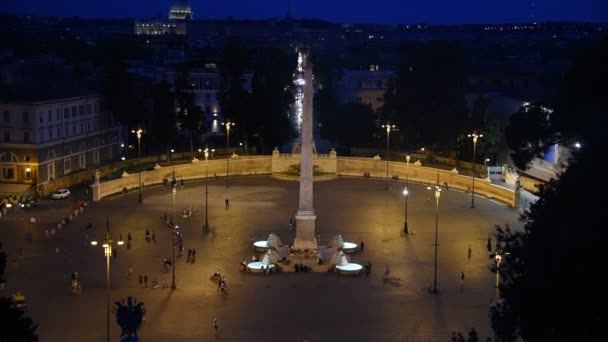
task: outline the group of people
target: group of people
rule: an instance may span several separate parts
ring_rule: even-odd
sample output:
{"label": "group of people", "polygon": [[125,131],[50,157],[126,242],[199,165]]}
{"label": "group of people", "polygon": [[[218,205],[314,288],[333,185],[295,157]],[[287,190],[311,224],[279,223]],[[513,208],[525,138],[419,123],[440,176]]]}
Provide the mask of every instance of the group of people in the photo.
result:
{"label": "group of people", "polygon": [[182,211],[182,217],[184,218],[188,218],[192,216],[192,214],[197,214],[197,211],[193,210],[193,208],[187,208],[183,210]]}
{"label": "group of people", "polygon": [[155,242],[156,240],[156,234],[154,228],[152,233],[151,235],[149,230],[146,230],[145,237],[146,241],[148,242],[152,241],[151,240]]}
{"label": "group of people", "polygon": [[187,259],[187,263],[188,262],[194,263],[196,259],[196,249],[192,248],[193,249],[188,249]]}
{"label": "group of people", "polygon": [[300,263],[295,263],[294,268],[295,268],[295,272],[304,272],[304,273],[312,271],[310,270],[312,269],[308,266],[304,264]]}

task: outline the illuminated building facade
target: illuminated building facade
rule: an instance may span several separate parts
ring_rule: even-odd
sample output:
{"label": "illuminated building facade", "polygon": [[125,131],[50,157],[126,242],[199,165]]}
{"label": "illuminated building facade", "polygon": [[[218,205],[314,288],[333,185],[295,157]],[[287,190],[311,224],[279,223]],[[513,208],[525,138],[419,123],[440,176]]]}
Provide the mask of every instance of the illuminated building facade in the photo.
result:
{"label": "illuminated building facade", "polygon": [[157,18],[145,20],[136,20],[134,26],[134,33],[137,35],[148,35],[152,36],[161,35],[185,35],[187,32],[187,22],[192,19],[192,11],[190,5],[184,0],[175,0],[172,5],[169,11],[169,18],[168,20]]}

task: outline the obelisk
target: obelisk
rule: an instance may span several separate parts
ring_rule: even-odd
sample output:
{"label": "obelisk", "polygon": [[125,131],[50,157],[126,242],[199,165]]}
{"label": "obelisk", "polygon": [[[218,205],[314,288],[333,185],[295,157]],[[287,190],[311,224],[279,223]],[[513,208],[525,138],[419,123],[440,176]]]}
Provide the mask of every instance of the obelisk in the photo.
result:
{"label": "obelisk", "polygon": [[302,115],[301,134],[301,153],[300,176],[299,206],[296,215],[296,236],[294,244],[294,249],[317,249],[317,243],[315,235],[315,225],[316,215],[314,214],[313,201],[313,119],[312,115],[313,99],[313,92],[312,69],[305,59],[304,76],[304,102]]}

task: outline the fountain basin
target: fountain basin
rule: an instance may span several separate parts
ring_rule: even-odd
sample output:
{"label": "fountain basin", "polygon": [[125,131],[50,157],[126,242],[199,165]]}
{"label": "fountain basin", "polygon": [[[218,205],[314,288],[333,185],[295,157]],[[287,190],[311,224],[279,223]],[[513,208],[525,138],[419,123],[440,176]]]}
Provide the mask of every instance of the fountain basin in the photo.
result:
{"label": "fountain basin", "polygon": [[265,252],[270,248],[268,242],[268,241],[263,240],[265,241],[257,241],[253,244],[256,251],[263,252]]}
{"label": "fountain basin", "polygon": [[247,265],[247,269],[251,272],[261,272],[262,270],[262,266],[267,269],[274,269],[275,265],[274,264],[270,264],[266,265],[259,261],[257,262],[252,262],[248,264]]}
{"label": "fountain basin", "polygon": [[363,268],[363,266],[355,263],[349,263],[345,265],[336,265],[335,267],[336,273],[340,274],[341,275],[359,275]]}
{"label": "fountain basin", "polygon": [[341,249],[345,253],[352,253],[356,252],[358,246],[356,243],[348,242],[344,242]]}

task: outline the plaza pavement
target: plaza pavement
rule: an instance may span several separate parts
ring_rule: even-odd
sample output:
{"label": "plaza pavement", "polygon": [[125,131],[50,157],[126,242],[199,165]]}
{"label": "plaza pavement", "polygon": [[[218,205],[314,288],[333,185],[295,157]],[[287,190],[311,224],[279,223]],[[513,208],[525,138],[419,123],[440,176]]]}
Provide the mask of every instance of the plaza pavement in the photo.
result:
{"label": "plaza pavement", "polygon": [[[322,245],[339,232],[346,241],[365,242],[365,251],[352,255],[352,262],[373,263],[371,277],[341,277],[331,273],[291,273],[268,276],[239,273],[239,261],[253,256],[249,235],[263,240],[274,231],[285,244],[293,242],[295,232],[289,230],[289,220],[298,207],[298,183],[275,180],[268,177],[231,178],[231,187],[225,188],[225,179],[209,180],[209,222],[216,232],[203,234],[200,227],[204,221],[204,182],[192,182],[177,190],[176,209],[178,217],[182,208],[193,207],[199,213],[177,222],[184,235],[185,249],[197,248],[196,264],[185,263],[185,256],[178,259],[176,273],[177,289],[151,289],[151,280],[157,278],[171,284],[171,273],[161,272],[162,258],[171,255],[170,230],[160,222],[160,214],[172,212],[172,192],[159,187],[144,190],[144,204],[137,204],[137,191],[95,203],[51,239],[45,239],[43,231],[65,216],[67,208],[56,205],[31,211],[14,211],[0,221],[0,238],[9,257],[5,296],[20,288],[28,298],[29,313],[37,324],[41,341],[105,341],[106,314],[105,259],[101,246],[91,247],[90,240],[104,238],[106,215],[115,239],[121,235],[126,240],[128,231],[133,235],[133,248],[118,247],[117,260],[111,264],[112,302],[130,295],[145,303],[147,310],[146,321],[139,332],[143,341],[448,341],[453,330],[465,332],[475,326],[482,340],[491,334],[487,315],[489,299],[495,297],[495,275],[489,271],[490,261],[485,248],[488,236],[495,224],[510,224],[512,228],[520,227],[517,210],[481,197],[476,198],[476,209],[470,209],[470,194],[451,190],[442,192],[439,205],[438,281],[441,287],[440,295],[428,293],[426,288],[433,280],[435,217],[434,193],[421,184],[409,183],[408,224],[415,234],[405,237],[400,234],[404,220],[403,181],[392,181],[392,190],[384,191],[385,181],[380,179],[343,178],[314,183],[314,204]],[[230,294],[222,297],[209,277],[218,265],[226,276]],[[70,274],[79,271],[83,286],[82,295],[71,295]],[[393,280],[385,285],[382,276],[384,265],[390,265]],[[138,274],[148,274],[148,288],[137,288]],[[120,329],[111,315],[112,341],[118,341]],[[158,241],[146,243],[145,229],[155,229]],[[219,335],[214,336],[212,321],[216,316],[220,323]],[[133,280],[127,277],[127,265],[135,268]],[[29,216],[39,217],[38,224],[28,223]],[[94,229],[84,229],[90,216]],[[225,209],[224,198],[230,198],[230,210]],[[24,257],[18,257],[18,248],[24,248]],[[470,244],[472,249],[471,260],[466,256]],[[33,241],[26,240],[27,232],[32,232]],[[465,281],[460,281],[459,272],[465,272]]]}

